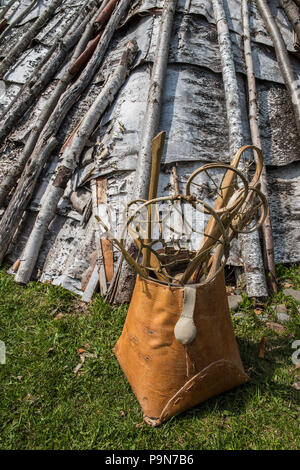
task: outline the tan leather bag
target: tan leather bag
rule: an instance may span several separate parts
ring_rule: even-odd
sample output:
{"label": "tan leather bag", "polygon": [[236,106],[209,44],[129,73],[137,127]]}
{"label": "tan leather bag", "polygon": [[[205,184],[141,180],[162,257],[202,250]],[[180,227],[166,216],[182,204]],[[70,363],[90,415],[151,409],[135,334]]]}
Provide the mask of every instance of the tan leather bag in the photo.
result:
{"label": "tan leather bag", "polygon": [[[169,287],[152,280],[147,280],[138,276],[123,331],[114,349],[117,358],[143,410],[145,421],[155,427],[173,416],[215,395],[219,394],[248,381],[248,376],[245,374],[234,335],[225,288],[224,273],[220,272],[214,280],[205,285],[187,286],[189,290],[183,287]],[[188,328],[188,338],[185,338],[187,324]]]}

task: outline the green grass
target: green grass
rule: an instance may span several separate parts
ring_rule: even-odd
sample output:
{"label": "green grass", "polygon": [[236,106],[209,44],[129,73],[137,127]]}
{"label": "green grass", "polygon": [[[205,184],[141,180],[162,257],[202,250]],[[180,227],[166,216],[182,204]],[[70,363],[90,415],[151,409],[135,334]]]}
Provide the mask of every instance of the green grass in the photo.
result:
{"label": "green grass", "polygon": [[[6,365],[0,365],[0,449],[161,449],[165,450],[198,449],[299,449],[300,437],[299,424],[300,408],[299,393],[291,387],[296,379],[295,367],[291,360],[293,340],[300,339],[300,322],[296,303],[290,298],[285,298],[281,292],[267,304],[265,313],[274,321],[272,303],[287,302],[291,318],[285,332],[278,334],[267,328],[255,313],[251,301],[245,297],[242,305],[243,317],[233,321],[244,365],[251,378],[250,383],[208,401],[174,418],[160,428],[152,428],[143,423],[141,410],[112,352],[112,348],[121,332],[126,313],[126,307],[111,308],[97,295],[89,308],[84,308],[77,297],[58,287],[33,283],[24,288],[14,284],[13,279],[2,270],[0,274],[0,339],[6,343],[7,357]],[[281,281],[287,278],[299,288],[299,268],[290,268],[288,273],[283,267],[279,267]],[[87,358],[78,375],[74,375],[74,369],[79,362],[78,348],[86,349],[98,358]],[[262,336],[267,336],[265,359],[258,359],[259,343]]]}

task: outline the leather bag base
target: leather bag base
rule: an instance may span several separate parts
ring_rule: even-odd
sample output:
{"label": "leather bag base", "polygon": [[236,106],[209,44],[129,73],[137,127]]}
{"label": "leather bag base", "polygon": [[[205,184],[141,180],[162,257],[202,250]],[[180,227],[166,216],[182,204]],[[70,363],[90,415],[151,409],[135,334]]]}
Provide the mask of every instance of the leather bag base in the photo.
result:
{"label": "leather bag base", "polygon": [[214,396],[247,382],[249,378],[244,371],[234,334],[230,316],[223,271],[212,282],[196,286],[196,299],[193,318],[197,331],[196,337],[191,343],[184,346],[177,341],[174,334],[174,328],[182,312],[184,296],[184,288],[166,286],[151,280],[138,277],[122,333],[114,349],[115,355],[137,398],[144,413],[145,422],[155,427],[172,417]]}

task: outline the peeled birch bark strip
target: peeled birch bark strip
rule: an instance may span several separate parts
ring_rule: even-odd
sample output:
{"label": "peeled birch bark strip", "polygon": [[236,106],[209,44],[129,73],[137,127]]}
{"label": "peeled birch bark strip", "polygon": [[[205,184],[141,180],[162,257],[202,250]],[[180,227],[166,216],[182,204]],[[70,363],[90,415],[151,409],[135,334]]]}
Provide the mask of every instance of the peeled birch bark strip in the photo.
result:
{"label": "peeled birch bark strip", "polygon": [[33,8],[37,2],[39,0],[32,0],[31,2],[20,14],[12,23],[8,24],[6,29],[0,34],[0,42],[4,36],[15,26],[19,24],[19,23],[23,18],[27,16],[27,15]]}
{"label": "peeled birch bark strip", "polygon": [[295,3],[294,1],[290,0],[280,0],[280,4],[282,8],[285,12],[288,18],[291,23],[296,34],[299,40],[300,40],[300,17],[299,8]]}
{"label": "peeled birch bark strip", "polygon": [[5,74],[8,70],[15,62],[20,55],[28,46],[37,33],[46,23],[53,15],[55,11],[61,4],[64,0],[53,0],[49,7],[34,23],[28,30],[20,39],[18,42],[6,56],[3,60],[0,65],[0,79],[2,79]]}
{"label": "peeled birch bark strip", "polygon": [[15,278],[16,283],[27,284],[29,280],[36,263],[43,240],[49,225],[55,215],[58,203],[63,195],[68,182],[75,169],[80,156],[90,136],[108,105],[112,103],[117,93],[126,80],[131,65],[136,56],[138,48],[136,41],[130,41],[115,71],[104,86],[99,95],[85,116],[70,145],[65,149],[60,162],[54,179],[49,185],[45,199],[42,205],[22,255],[21,263]]}
{"label": "peeled birch bark strip", "polygon": [[273,42],[279,66],[286,86],[291,98],[294,112],[296,125],[300,136],[300,84],[296,77],[291,64],[285,43],[282,36],[279,28],[273,16],[266,0],[255,0],[257,6],[264,22],[266,28]]}
{"label": "peeled birch bark strip", "polygon": [[[217,27],[218,38],[222,67],[222,73],[224,85],[229,135],[229,140],[230,152],[233,156],[241,146],[244,145],[244,140],[240,102],[239,91],[236,74],[230,34],[228,26],[227,17],[225,12],[223,0],[212,0],[214,15]],[[258,232],[252,234],[239,236],[242,252],[245,274],[248,295],[252,297],[266,297],[267,293],[265,275]]]}
{"label": "peeled birch bark strip", "polygon": [[4,17],[7,12],[14,4],[18,0],[11,0],[1,9],[0,16],[0,20]]}
{"label": "peeled birch bark strip", "polygon": [[40,158],[40,153],[49,140],[55,136],[62,122],[69,111],[82,93],[90,83],[100,66],[111,39],[121,19],[129,7],[131,0],[120,0],[119,4],[110,19],[94,54],[92,58],[76,83],[65,92],[48,122],[40,137],[34,150],[11,200],[0,222],[0,264],[10,244],[18,225],[20,219],[27,205],[28,201],[25,203],[22,196],[23,186],[28,186],[28,193],[33,194],[38,177],[45,163]]}
{"label": "peeled birch bark strip", "polygon": [[[252,142],[252,144],[261,149],[262,146],[258,124],[258,117],[259,113],[257,99],[256,79],[254,73],[254,68],[251,44],[251,36],[249,19],[248,0],[242,0],[241,8],[243,28],[244,52],[248,84],[249,104],[249,119]],[[273,233],[270,212],[269,212],[262,227],[265,251],[265,259],[266,257],[268,271],[270,275],[270,284],[273,292],[277,293],[277,286],[275,270]],[[265,165],[264,164],[260,178],[261,188],[260,188],[264,195],[268,198],[267,174]]]}
{"label": "peeled birch bark strip", "polygon": [[[148,195],[150,182],[152,161],[152,140],[158,131],[164,82],[167,68],[170,42],[177,0],[165,0],[161,18],[161,22],[160,27],[155,54],[147,100],[147,104],[141,136],[140,149],[138,157],[135,181],[134,195],[134,199],[147,199]],[[136,275],[132,267],[121,259],[117,269],[121,271],[115,275],[110,287],[109,294],[110,301],[117,303],[122,303],[130,301],[134,286]],[[135,257],[137,249],[133,241],[129,241],[127,248],[128,252]],[[117,282],[116,286],[113,284]]]}

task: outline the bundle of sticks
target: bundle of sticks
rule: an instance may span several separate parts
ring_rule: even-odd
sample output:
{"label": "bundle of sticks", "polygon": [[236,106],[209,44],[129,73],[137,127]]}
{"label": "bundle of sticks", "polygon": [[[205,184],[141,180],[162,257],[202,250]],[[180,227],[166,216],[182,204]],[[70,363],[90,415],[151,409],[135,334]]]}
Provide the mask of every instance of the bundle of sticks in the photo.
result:
{"label": "bundle of sticks", "polygon": [[[126,261],[144,278],[152,277],[161,282],[174,285],[183,285],[193,283],[206,283],[214,279],[227,262],[231,241],[241,233],[250,233],[258,229],[263,223],[268,213],[268,206],[266,198],[260,190],[259,180],[263,166],[263,156],[260,149],[252,145],[241,147],[230,164],[210,163],[199,168],[188,179],[184,194],[178,193],[172,196],[157,197],[159,171],[165,136],[163,131],[153,139],[151,180],[148,201],[142,199],[131,201],[128,205],[121,237],[117,238],[103,221],[98,219],[112,242],[122,253]],[[125,239],[129,234],[138,248],[137,258],[133,258],[126,249]],[[213,206],[204,201],[201,196],[209,181],[215,201]],[[200,245],[196,251],[192,246],[193,237]],[[167,205],[167,210],[162,210],[163,205]]]}

